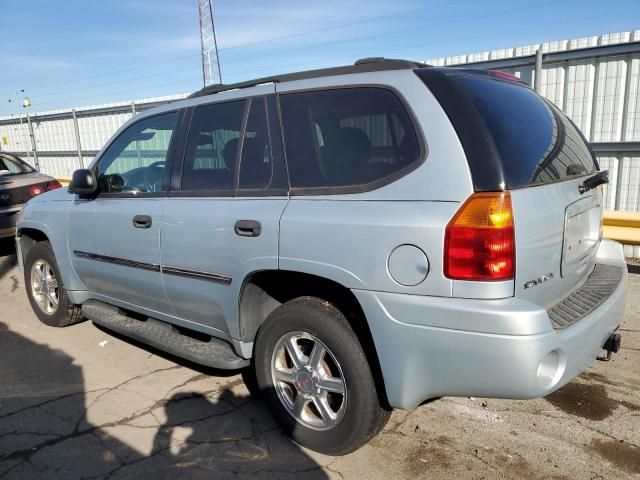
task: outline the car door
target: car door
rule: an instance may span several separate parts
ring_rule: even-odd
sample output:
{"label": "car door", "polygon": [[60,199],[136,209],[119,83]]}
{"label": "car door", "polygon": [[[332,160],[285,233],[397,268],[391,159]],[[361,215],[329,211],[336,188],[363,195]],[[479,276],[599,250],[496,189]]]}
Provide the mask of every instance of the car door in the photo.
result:
{"label": "car door", "polygon": [[95,198],[75,198],[69,210],[68,243],[72,265],[85,287],[99,299],[123,303],[165,313],[172,312],[163,288],[160,266],[160,235],[161,221],[170,175],[172,135],[181,116],[179,112],[173,111],[141,119],[124,129],[106,149],[93,167],[98,181],[99,191]]}
{"label": "car door", "polygon": [[282,150],[276,126],[274,89],[272,85],[250,89],[254,96],[198,106],[186,113],[191,119],[182,168],[177,169],[164,213],[162,231],[162,252],[164,285],[171,304],[179,317],[219,330],[225,335],[238,338],[238,299],[243,281],[251,272],[278,268],[278,238],[279,220],[288,200]]}

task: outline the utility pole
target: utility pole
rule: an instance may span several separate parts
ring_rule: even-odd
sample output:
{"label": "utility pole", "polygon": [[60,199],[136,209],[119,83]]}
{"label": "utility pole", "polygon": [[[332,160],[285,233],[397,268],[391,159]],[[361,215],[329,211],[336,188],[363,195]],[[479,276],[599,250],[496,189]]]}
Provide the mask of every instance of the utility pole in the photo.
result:
{"label": "utility pole", "polygon": [[30,154],[26,144],[24,133],[22,117],[22,113],[20,109],[20,104],[19,95],[24,93],[26,91],[22,88],[19,92],[17,91],[14,92],[14,100],[9,99],[9,103],[14,102],[16,106],[16,111],[18,116],[20,128],[19,126],[19,135],[20,143],[27,155],[28,159],[30,159]]}
{"label": "utility pole", "polygon": [[202,60],[203,80],[204,86],[210,85],[217,82],[222,85],[222,79],[217,41],[214,22],[213,9],[212,4],[214,0],[199,0],[199,13],[201,40]]}
{"label": "utility pole", "polygon": [[32,150],[34,158],[34,165],[36,170],[40,172],[40,167],[37,154],[37,150],[35,136],[31,119],[27,112],[27,121],[29,130],[31,145]]}
{"label": "utility pole", "polygon": [[541,88],[542,64],[543,52],[540,46],[535,53],[535,62],[534,85],[534,90],[540,94]]}

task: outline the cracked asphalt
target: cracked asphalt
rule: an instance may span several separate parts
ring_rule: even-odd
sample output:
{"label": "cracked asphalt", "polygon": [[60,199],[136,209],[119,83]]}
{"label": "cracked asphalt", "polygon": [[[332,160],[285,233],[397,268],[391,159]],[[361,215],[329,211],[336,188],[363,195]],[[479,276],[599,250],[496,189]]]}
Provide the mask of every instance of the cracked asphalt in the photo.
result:
{"label": "cracked asphalt", "polygon": [[395,411],[385,430],[368,445],[349,456],[333,458],[302,449],[288,440],[268,413],[262,399],[251,395],[240,373],[204,369],[134,343],[87,322],[64,329],[52,329],[39,323],[29,306],[11,242],[1,242],[0,247],[0,479],[112,479],[135,478],[173,479],[262,478],[324,478],[357,479],[420,478],[493,479],[497,478],[604,479],[640,478],[640,274],[632,274],[621,351],[608,363],[599,362],[573,382],[547,398],[530,401],[514,401],[474,398],[442,398],[425,404],[413,411]]}

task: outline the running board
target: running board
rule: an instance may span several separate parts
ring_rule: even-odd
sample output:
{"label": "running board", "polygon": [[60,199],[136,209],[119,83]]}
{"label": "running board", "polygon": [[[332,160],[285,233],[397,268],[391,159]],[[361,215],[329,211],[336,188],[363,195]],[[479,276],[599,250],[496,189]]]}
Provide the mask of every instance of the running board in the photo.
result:
{"label": "running board", "polygon": [[199,340],[183,334],[170,324],[151,318],[141,320],[128,316],[120,309],[114,306],[94,300],[89,300],[82,305],[82,314],[95,323],[126,336],[174,355],[205,366],[222,369],[240,369],[249,365],[249,361],[238,356],[233,350],[232,346],[224,340],[212,337],[207,341]]}

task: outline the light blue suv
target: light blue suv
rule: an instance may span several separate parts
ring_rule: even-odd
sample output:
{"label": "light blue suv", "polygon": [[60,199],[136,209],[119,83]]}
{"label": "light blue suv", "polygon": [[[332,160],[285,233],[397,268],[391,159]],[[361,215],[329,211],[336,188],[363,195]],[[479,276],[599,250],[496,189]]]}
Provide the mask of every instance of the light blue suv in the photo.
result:
{"label": "light blue suv", "polygon": [[602,186],[607,180],[582,134],[557,108],[514,77],[500,72],[432,67],[401,60],[367,59],[350,66],[292,74],[226,86],[210,86],[184,100],[148,110],[130,119],[101,150],[88,169],[75,172],[70,187],[41,195],[26,205],[17,226],[17,243],[30,301],[37,316],[49,326],[67,326],[83,318],[192,361],[217,368],[238,369],[251,366],[276,418],[298,443],[326,454],[345,454],[363,445],[384,426],[391,408],[411,409],[430,398],[445,396],[479,396],[524,399],[548,395],[590,366],[603,348],[608,359],[619,347],[620,337],[614,332],[623,320],[627,275],[621,245],[601,238]]}

